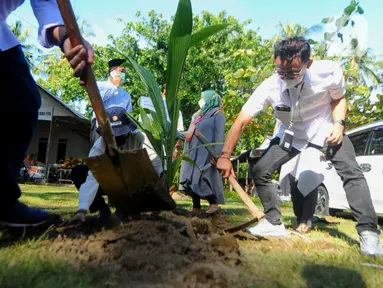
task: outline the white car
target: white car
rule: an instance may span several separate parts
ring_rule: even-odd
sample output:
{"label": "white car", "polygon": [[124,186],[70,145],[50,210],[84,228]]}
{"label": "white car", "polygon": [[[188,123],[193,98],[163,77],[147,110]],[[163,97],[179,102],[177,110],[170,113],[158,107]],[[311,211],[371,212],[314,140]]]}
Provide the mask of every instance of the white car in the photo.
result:
{"label": "white car", "polygon": [[[346,132],[354,147],[356,154],[356,158],[363,172],[368,184],[376,213],[383,214],[383,119],[369,124],[364,125]],[[346,209],[350,209],[346,198],[346,194],[343,188],[343,184],[335,169],[329,161],[325,175],[325,179],[319,188],[318,199],[316,210],[316,214],[329,215],[335,215],[335,213]]]}

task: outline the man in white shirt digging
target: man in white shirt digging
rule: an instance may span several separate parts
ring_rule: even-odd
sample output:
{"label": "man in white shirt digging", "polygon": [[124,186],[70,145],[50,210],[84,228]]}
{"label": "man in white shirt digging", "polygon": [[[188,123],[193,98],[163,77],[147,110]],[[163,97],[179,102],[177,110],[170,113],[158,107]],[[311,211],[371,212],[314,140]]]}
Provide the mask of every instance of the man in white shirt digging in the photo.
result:
{"label": "man in white shirt digging", "polygon": [[[94,213],[99,211],[99,218],[106,218],[110,216],[111,212],[109,207],[105,202],[103,195],[106,195],[94,176],[86,165],[80,164],[75,167],[72,171],[70,177],[79,191],[79,203],[77,213],[66,224],[71,224],[85,221],[85,215],[89,212]],[[162,171],[162,167],[161,162],[156,154],[147,138],[136,126],[126,114],[126,110],[121,107],[114,106],[106,109],[116,140],[117,146],[124,150],[128,150],[140,148],[145,148],[157,174],[160,175]],[[88,156],[91,157],[104,154],[107,149],[102,137],[99,137],[94,144]]]}
{"label": "man in white shirt digging", "polygon": [[265,236],[283,236],[287,233],[281,220],[280,206],[275,188],[271,181],[273,172],[306,148],[312,146],[322,148],[342,179],[350,207],[357,222],[356,228],[360,237],[361,252],[366,255],[383,256],[383,248],[381,247],[377,225],[377,217],[372,202],[368,185],[356,160],[355,151],[348,137],[343,135],[347,108],[347,102],[345,98],[345,83],[343,73],[339,65],[331,60],[310,60],[310,44],[304,39],[299,37],[276,42],[274,49],[274,59],[276,70],[274,74],[262,83],[248,100],[229,132],[220,158],[217,163],[217,167],[225,178],[231,174],[231,154],[240,137],[244,127],[266,106],[271,105],[276,112],[277,117],[283,122],[282,117],[286,107],[291,109],[290,121],[284,122],[269,147],[254,167],[255,182],[258,194],[264,207],[265,215],[265,220],[248,230],[251,234]]}

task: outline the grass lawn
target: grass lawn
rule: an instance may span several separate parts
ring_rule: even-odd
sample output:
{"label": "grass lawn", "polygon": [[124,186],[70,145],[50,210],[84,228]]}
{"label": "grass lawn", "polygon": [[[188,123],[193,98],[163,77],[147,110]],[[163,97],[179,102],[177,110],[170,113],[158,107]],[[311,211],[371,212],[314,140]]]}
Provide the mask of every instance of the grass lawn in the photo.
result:
{"label": "grass lawn", "polygon": [[[241,272],[237,287],[383,287],[383,269],[362,265],[368,263],[383,266],[383,259],[373,259],[362,257],[359,253],[359,244],[353,221],[349,219],[339,218],[330,218],[341,223],[337,225],[317,224],[315,230],[302,238],[294,235],[283,239],[277,239],[258,241],[239,241],[240,248],[245,264]],[[120,287],[114,284],[103,281],[101,275],[87,268],[76,269],[55,260],[40,257],[33,251],[42,244],[40,239],[26,240],[10,243],[2,240],[7,237],[6,232],[0,232],[0,287]],[[23,192],[22,201],[31,205],[45,208],[66,218],[76,211],[77,201],[77,192],[73,186],[40,186],[28,185],[22,187]],[[223,207],[232,224],[238,224],[250,220],[247,210],[234,193],[227,193],[227,204]],[[282,207],[284,224],[290,229],[294,224],[294,218],[290,203],[284,203]],[[191,200],[177,201],[183,208],[191,209]]]}

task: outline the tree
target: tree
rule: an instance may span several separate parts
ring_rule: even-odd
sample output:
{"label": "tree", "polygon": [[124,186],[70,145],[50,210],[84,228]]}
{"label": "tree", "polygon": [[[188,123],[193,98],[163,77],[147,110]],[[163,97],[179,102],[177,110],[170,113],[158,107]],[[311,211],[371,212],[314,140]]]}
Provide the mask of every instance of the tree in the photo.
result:
{"label": "tree", "polygon": [[[337,57],[344,70],[345,78],[347,82],[346,94],[349,104],[347,116],[348,127],[351,128],[383,118],[382,113],[382,95],[377,96],[378,101],[373,102],[371,98],[372,92],[382,84],[382,78],[379,74],[383,69],[383,63],[372,56],[370,49],[363,50],[360,46],[357,38],[351,38],[350,43],[346,43],[349,56]],[[335,21],[336,27],[336,33],[324,34],[325,48],[328,48],[323,51],[324,55],[337,37],[342,43],[344,42],[343,35],[343,28],[358,25],[352,16],[365,13],[359,2],[351,0],[349,5],[344,10],[342,16],[336,19],[326,18],[321,21],[326,24],[330,21]]]}
{"label": "tree", "polygon": [[[261,81],[273,72],[272,57],[272,45],[275,39],[264,41],[257,32],[246,28],[250,21],[240,21],[224,12],[215,15],[203,10],[202,14],[193,16],[193,33],[209,25],[220,23],[231,24],[228,28],[218,34],[211,37],[196,47],[190,48],[185,64],[185,72],[182,76],[178,92],[181,103],[181,110],[187,126],[192,115],[198,108],[197,102],[203,89],[214,88],[224,96],[225,111],[228,118],[227,128],[232,124],[231,118],[235,116],[244,102]],[[109,36],[110,44],[105,47],[95,46],[95,58],[94,71],[98,80],[104,79],[108,77],[107,61],[115,57],[121,57],[114,48],[131,57],[139,64],[145,67],[152,72],[157,83],[161,85],[166,82],[168,39],[171,27],[170,21],[161,14],[150,10],[147,15],[137,12],[135,21],[124,22],[121,18],[117,20],[125,25],[120,35],[116,36]],[[308,28],[295,24],[279,24],[281,30],[278,37],[285,36],[310,36],[310,32],[319,31],[321,26],[331,20],[338,24],[337,33],[331,34],[323,33],[323,41],[317,42],[310,40],[314,59],[331,59],[340,62],[344,69],[347,80],[350,85],[366,85],[372,81],[375,88],[382,77],[382,63],[370,56],[368,52],[364,55],[356,54],[354,58],[350,57],[329,57],[328,51],[334,41],[343,37],[343,28],[353,24],[351,16],[364,10],[356,1],[351,1],[344,11],[344,15],[336,19],[325,18],[321,23]],[[47,78],[38,82],[59,96],[65,101],[72,104],[81,101],[88,101],[85,92],[72,77],[72,72],[60,53],[50,59],[45,71]],[[140,97],[146,95],[146,90],[139,77],[132,69],[127,69],[127,82],[122,85],[132,96],[134,111],[135,115],[139,114],[137,102]],[[253,122],[261,127],[266,123],[264,131],[250,128],[245,131],[253,131],[249,140],[244,140],[237,146],[237,150],[259,144],[264,136],[272,130],[272,119],[258,117]],[[355,97],[353,92],[347,94],[351,103]],[[91,112],[89,104],[87,112]]]}
{"label": "tree", "polygon": [[[91,117],[92,111],[85,89],[79,85],[78,79],[73,77],[73,71],[64,55],[59,48],[56,47],[51,53],[45,54],[40,57],[38,62],[34,67],[33,73],[39,77],[37,83],[41,85],[52,93],[60,97],[60,99],[72,106],[77,106],[75,105],[83,102],[83,101],[87,102],[86,116]],[[80,19],[80,17],[76,17],[81,33],[84,37],[94,37],[96,36],[91,26],[86,19]],[[97,51],[100,47],[94,46],[96,59],[93,68],[95,74],[99,79],[104,77],[103,72],[106,65],[102,59],[97,59]]]}
{"label": "tree", "polygon": [[[229,129],[233,124],[242,107],[253,92],[262,82],[272,75],[274,69],[274,65],[272,59],[272,41],[267,41],[263,42],[258,42],[254,49],[240,49],[233,53],[231,57],[231,61],[237,63],[237,70],[233,70],[227,74],[225,78],[227,87],[227,91],[223,100],[225,113],[227,117],[227,128]],[[263,141],[265,137],[271,135],[275,125],[275,119],[271,107],[268,107],[252,120],[252,121],[245,129],[241,138],[236,147],[235,153],[239,153],[243,150],[258,147]]]}
{"label": "tree", "polygon": [[317,24],[308,28],[302,26],[302,25],[292,23],[288,23],[287,26],[280,22],[278,26],[280,30],[274,37],[274,41],[276,41],[282,39],[296,37],[304,37],[306,38],[312,33],[318,32],[322,30],[322,26],[321,24]]}
{"label": "tree", "polygon": [[[208,88],[213,88],[222,93],[224,89],[223,85],[226,71],[236,63],[231,62],[230,55],[236,50],[242,48],[250,48],[258,40],[255,32],[251,30],[245,31],[245,27],[250,21],[241,22],[223,12],[216,16],[204,10],[201,15],[193,16],[193,33],[207,26],[220,23],[231,24],[228,28],[206,40],[201,45],[191,48],[185,63],[185,72],[180,83],[179,94],[181,101],[181,109],[187,124],[197,109],[197,104],[201,91]],[[110,37],[113,44],[108,47],[114,47],[127,55],[131,55],[138,63],[154,73],[155,78],[158,83],[165,83],[167,64],[165,60],[168,47],[168,36],[170,32],[170,23],[160,14],[150,11],[146,17],[139,12],[137,13],[138,21],[124,23],[125,27],[119,37]],[[136,76],[128,72],[128,82],[126,87],[132,94],[134,104],[144,92]],[[112,56],[113,52],[105,50],[102,57],[107,58]]]}
{"label": "tree", "polygon": [[18,39],[21,45],[21,47],[23,51],[27,62],[31,70],[35,68],[35,61],[38,61],[39,56],[41,56],[42,52],[42,51],[33,45],[27,43],[30,37],[31,32],[30,28],[24,29],[22,22],[18,20],[18,21],[14,22],[14,24],[10,24],[9,27]]}
{"label": "tree", "polygon": [[[220,23],[231,24],[228,28],[218,34],[211,37],[199,45],[190,49],[185,63],[185,72],[182,77],[178,93],[181,100],[181,109],[186,125],[190,122],[192,114],[197,110],[201,91],[207,88],[217,89],[219,93],[226,94],[225,77],[227,73],[238,70],[239,66],[231,57],[232,53],[239,49],[250,49],[258,44],[261,40],[258,34],[250,29],[245,31],[246,26],[250,21],[241,22],[223,12],[215,15],[205,11],[200,15],[193,16],[193,32],[198,31],[204,27]],[[164,16],[150,10],[146,17],[137,11],[137,21],[125,22],[117,20],[124,23],[124,28],[119,36],[109,36],[111,44],[106,47],[95,46],[95,63],[94,68],[97,79],[105,79],[108,75],[107,61],[115,57],[122,57],[113,50],[120,50],[123,54],[131,56],[137,63],[145,67],[154,74],[155,79],[160,86],[167,81],[166,76],[167,65],[166,60],[166,54],[168,50],[168,38],[170,34],[171,24]],[[64,62],[51,61],[46,70],[49,79],[40,80],[43,85],[54,93],[59,94],[64,101],[71,103],[87,99],[83,89],[71,80],[71,72],[64,59]],[[127,79],[123,86],[132,96],[133,105],[136,115],[138,106],[137,102],[140,97],[145,95],[146,91],[138,76],[131,68],[127,70]]]}

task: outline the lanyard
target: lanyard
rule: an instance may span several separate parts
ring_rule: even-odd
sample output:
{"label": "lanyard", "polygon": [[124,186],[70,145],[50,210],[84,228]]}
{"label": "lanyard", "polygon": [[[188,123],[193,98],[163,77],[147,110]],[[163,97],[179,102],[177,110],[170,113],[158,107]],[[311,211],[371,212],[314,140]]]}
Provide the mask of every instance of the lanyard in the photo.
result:
{"label": "lanyard", "polygon": [[[304,82],[303,82],[298,93],[297,94],[297,100],[295,104],[296,105],[293,105],[291,96],[290,95],[289,89],[287,89],[287,93],[290,99],[292,106],[291,104],[292,113],[290,123],[288,128],[289,130],[291,129],[293,124],[294,124],[295,112],[296,109],[298,110],[299,113],[298,113],[300,117],[300,110],[301,109],[297,109],[298,107],[299,108],[300,102],[299,104],[301,93],[302,91],[304,86]],[[299,89],[298,87],[297,91]]]}

